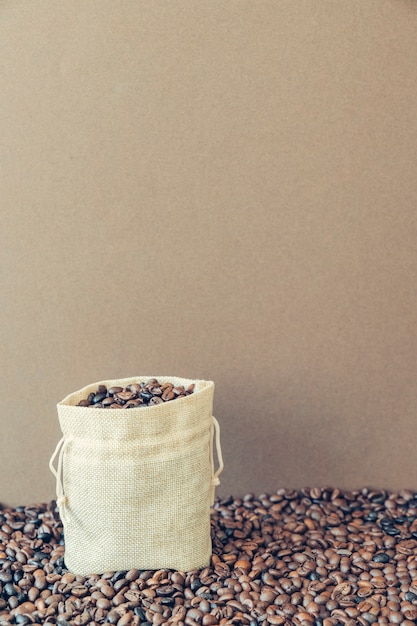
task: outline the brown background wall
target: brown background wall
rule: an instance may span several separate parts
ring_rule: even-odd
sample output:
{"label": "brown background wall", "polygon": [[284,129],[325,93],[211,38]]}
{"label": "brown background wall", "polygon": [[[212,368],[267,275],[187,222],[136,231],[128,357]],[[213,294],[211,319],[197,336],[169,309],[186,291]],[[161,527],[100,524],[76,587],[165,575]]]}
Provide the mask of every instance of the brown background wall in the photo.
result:
{"label": "brown background wall", "polygon": [[219,494],[271,491],[283,486],[331,485],[350,488],[360,485],[417,488],[416,418],[417,138],[417,4],[401,0],[301,1],[285,0],[167,1],[109,0],[18,0],[0,2],[2,179],[0,264],[1,466],[0,501],[12,504],[51,500],[55,486],[47,463],[60,434],[54,405],[68,393],[97,380],[114,377],[159,374],[211,379],[216,382],[215,413],[220,421],[226,466]]}

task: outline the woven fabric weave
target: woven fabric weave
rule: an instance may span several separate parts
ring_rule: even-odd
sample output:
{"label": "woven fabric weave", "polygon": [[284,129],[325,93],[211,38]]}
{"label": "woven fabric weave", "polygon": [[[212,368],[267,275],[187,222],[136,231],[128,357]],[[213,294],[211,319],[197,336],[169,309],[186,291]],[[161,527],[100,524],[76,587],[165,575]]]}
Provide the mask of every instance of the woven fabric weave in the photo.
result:
{"label": "woven fabric weave", "polygon": [[65,564],[72,573],[83,575],[136,568],[141,569],[156,569],[167,568],[186,571],[208,565],[211,557],[210,510],[212,491],[213,382],[172,377],[157,376],[160,383],[168,382],[186,386],[195,382],[194,392],[189,396],[154,406],[124,410],[87,408],[75,406],[100,384],[125,387],[131,383],[146,380],[149,376],[138,376],[133,378],[103,381],[88,386],[68,396],[56,406],[63,435],[59,469],[63,493],[57,494],[64,527],[65,551]]}

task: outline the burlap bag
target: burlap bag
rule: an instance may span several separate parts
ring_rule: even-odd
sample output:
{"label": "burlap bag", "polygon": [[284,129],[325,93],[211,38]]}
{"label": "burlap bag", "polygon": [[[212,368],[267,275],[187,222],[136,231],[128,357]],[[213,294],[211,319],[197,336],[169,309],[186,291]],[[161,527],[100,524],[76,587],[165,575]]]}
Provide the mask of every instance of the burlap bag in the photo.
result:
{"label": "burlap bag", "polygon": [[[57,501],[64,528],[65,564],[72,573],[83,575],[136,568],[141,569],[155,569],[168,568],[186,571],[208,565],[211,556],[210,509],[219,475],[223,467],[220,447],[218,423],[212,415],[214,384],[208,381],[159,376],[157,380],[187,386],[194,381],[196,389],[190,396],[153,406],[124,410],[87,408],[75,406],[100,384],[125,387],[131,383],[146,380],[149,376],[96,382],[69,395],[57,405],[59,420],[63,435],[50,461],[50,467],[57,480]],[[218,471],[214,472],[213,453],[214,439],[217,445]],[[57,469],[53,466],[57,457]]]}

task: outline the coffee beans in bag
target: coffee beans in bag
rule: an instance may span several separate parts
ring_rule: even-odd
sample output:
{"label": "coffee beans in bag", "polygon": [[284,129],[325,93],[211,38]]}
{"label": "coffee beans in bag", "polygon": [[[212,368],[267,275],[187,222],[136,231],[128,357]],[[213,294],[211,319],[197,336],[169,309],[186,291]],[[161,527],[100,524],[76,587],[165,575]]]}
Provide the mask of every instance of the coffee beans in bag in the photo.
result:
{"label": "coffee beans in bag", "polygon": [[[82,575],[132,569],[173,569],[184,571],[207,566],[211,558],[210,510],[219,475],[223,468],[218,424],[212,413],[214,385],[212,381],[192,380],[173,377],[137,377],[96,383],[67,396],[57,406],[59,421],[63,435],[50,461],[50,467],[57,480],[57,501],[64,528],[65,553],[64,557],[67,568],[75,574]],[[217,446],[218,470],[214,471],[213,443]]]}

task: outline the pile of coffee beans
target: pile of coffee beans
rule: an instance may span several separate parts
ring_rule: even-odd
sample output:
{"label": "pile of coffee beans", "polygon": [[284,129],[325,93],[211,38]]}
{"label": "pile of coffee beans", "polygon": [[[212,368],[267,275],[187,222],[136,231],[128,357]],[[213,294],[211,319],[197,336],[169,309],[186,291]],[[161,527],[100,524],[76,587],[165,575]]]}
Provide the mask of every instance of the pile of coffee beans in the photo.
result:
{"label": "pile of coffee beans", "polygon": [[245,625],[324,626],[386,624],[417,625],[417,493],[405,489],[396,493],[367,489],[348,491],[330,488],[309,488],[300,490],[280,489],[273,494],[217,499],[211,513],[213,555],[209,566],[199,570],[183,572],[164,569],[153,571],[134,569],[76,577],[65,568],[63,529],[55,503],[13,508],[0,506],[0,626],[11,624],[54,624],[61,626],[112,624],[119,626],[210,626]]}
{"label": "pile of coffee beans", "polygon": [[108,388],[104,385],[99,385],[95,391],[90,393],[87,398],[81,400],[77,406],[95,408],[128,409],[148,406],[152,406],[188,396],[194,391],[195,384],[190,384],[186,389],[183,385],[177,386],[171,382],[159,383],[155,377],[148,380],[132,383],[125,387],[115,386]]}

